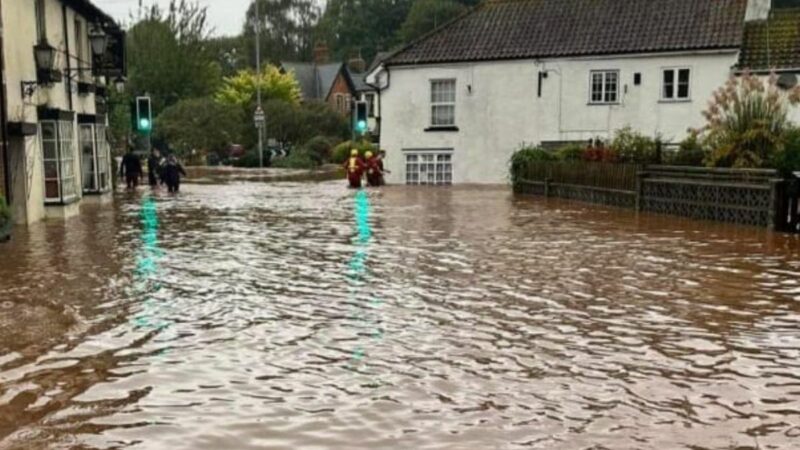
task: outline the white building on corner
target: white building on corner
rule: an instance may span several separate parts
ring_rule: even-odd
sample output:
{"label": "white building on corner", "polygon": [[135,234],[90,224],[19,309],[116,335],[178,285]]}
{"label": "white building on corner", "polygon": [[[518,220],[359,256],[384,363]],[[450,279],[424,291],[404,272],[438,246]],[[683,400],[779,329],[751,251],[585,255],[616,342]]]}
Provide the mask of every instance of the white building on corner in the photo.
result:
{"label": "white building on corner", "polygon": [[[686,138],[688,128],[703,125],[702,114],[713,91],[725,83],[730,75],[743,68],[739,61],[749,61],[761,49],[757,41],[765,34],[754,31],[770,16],[770,0],[488,0],[467,13],[392,55],[367,75],[367,82],[380,87],[381,113],[381,147],[386,150],[391,184],[507,183],[509,157],[522,143],[547,145],[609,137],[616,130],[626,126],[673,143]],[[772,69],[776,65],[762,60],[756,70]],[[797,72],[793,61],[785,61],[786,72]],[[796,9],[792,11],[795,31],[800,25]],[[800,42],[787,52],[798,54]]]}
{"label": "white building on corner", "polygon": [[109,89],[124,76],[124,33],[112,19],[88,0],[3,0],[0,4],[2,38],[3,100],[2,167],[5,193],[9,200],[16,222],[26,224],[49,218],[62,218],[77,214],[81,200],[105,196],[111,189],[111,166],[107,136],[106,99]]}

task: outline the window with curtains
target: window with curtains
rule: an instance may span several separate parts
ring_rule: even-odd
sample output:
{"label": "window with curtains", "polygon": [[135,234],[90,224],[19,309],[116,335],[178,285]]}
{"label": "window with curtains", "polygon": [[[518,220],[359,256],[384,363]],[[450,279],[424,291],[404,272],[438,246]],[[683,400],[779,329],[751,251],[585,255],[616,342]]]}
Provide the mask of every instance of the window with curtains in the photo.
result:
{"label": "window with curtains", "polygon": [[102,193],[107,192],[110,188],[109,165],[109,148],[106,136],[106,126],[99,124],[81,124],[79,127],[79,144],[81,149],[81,153],[83,189],[83,193]]}
{"label": "window with curtains", "polygon": [[42,146],[44,170],[45,203],[64,203],[76,199],[78,195],[76,181],[74,147],[75,143],[74,126],[72,121],[41,121],[40,126],[40,141]]}
{"label": "window with curtains", "polygon": [[431,80],[431,125],[434,127],[446,127],[455,125],[456,79],[442,79],[440,80]]}

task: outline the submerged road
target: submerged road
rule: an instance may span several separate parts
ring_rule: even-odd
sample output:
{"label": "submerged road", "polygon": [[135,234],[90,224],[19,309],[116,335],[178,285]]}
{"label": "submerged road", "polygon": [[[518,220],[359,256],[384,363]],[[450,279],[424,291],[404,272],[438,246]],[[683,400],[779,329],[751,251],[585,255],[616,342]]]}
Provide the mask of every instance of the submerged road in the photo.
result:
{"label": "submerged road", "polygon": [[13,241],[0,247],[0,449],[323,449],[756,449],[800,448],[800,240],[756,229],[704,223],[555,200],[515,199],[505,188],[390,188],[350,192],[340,182],[270,183],[232,178],[189,180],[180,195],[117,192],[113,204],[84,207],[81,217],[16,230]]}

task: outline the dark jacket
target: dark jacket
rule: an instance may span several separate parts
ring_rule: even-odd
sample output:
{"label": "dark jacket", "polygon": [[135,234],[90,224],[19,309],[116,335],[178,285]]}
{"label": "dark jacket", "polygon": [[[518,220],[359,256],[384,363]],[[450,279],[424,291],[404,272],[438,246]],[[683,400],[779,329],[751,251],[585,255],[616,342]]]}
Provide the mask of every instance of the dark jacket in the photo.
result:
{"label": "dark jacket", "polygon": [[120,175],[122,176],[139,177],[143,172],[141,162],[139,158],[135,154],[131,153],[126,153],[123,158],[120,169]]}
{"label": "dark jacket", "polygon": [[186,176],[186,172],[185,171],[180,163],[168,163],[161,167],[161,177],[164,182],[168,185],[175,185],[179,184],[181,175]]}

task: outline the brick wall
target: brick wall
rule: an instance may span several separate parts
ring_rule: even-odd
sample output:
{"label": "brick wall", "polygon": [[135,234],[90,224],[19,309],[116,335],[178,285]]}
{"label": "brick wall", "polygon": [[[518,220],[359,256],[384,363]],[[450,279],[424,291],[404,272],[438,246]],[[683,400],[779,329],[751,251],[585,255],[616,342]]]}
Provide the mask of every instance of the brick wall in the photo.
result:
{"label": "brick wall", "polygon": [[350,104],[352,93],[343,75],[340,72],[335,81],[327,99],[327,102],[330,106],[344,115],[349,115],[350,111]]}

